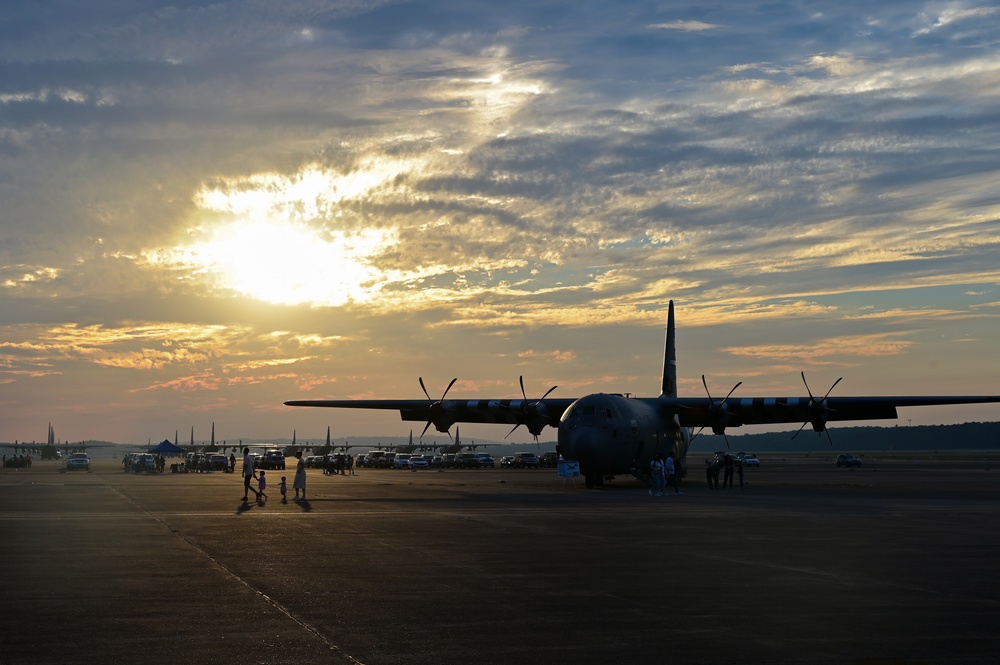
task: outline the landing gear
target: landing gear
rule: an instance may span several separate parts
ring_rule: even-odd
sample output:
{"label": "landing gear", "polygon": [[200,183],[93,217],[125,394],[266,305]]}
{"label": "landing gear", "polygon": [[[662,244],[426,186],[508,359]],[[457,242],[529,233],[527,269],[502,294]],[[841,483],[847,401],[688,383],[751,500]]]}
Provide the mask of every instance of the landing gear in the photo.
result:
{"label": "landing gear", "polygon": [[585,486],[588,490],[596,487],[604,487],[605,475],[600,471],[596,471],[589,469],[584,471]]}

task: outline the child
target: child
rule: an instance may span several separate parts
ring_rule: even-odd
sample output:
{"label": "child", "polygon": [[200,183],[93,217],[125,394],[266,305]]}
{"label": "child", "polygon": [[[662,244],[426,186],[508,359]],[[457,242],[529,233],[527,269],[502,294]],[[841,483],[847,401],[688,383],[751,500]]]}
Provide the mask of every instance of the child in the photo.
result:
{"label": "child", "polygon": [[287,503],[287,498],[286,493],[287,495],[286,477],[282,475],[280,485],[280,492],[282,499],[282,503]]}
{"label": "child", "polygon": [[265,473],[262,469],[259,474],[258,483],[258,502],[265,501],[268,499],[267,495],[264,491],[266,487]]}

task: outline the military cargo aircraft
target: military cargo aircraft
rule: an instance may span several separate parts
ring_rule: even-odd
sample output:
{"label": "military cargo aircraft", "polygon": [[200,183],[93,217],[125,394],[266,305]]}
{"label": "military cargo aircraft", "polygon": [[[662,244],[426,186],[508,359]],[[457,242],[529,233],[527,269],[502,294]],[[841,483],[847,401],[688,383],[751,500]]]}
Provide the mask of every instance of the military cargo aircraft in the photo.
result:
{"label": "military cargo aircraft", "polygon": [[459,428],[456,428],[456,432],[453,443],[436,446],[432,446],[432,448],[437,448],[440,454],[457,454],[465,450],[474,452],[478,447],[487,447],[498,446],[502,444],[477,444],[473,443],[469,444],[463,443],[460,438]]}
{"label": "military cargo aircraft", "polygon": [[448,433],[452,425],[462,422],[524,425],[536,438],[547,425],[558,429],[557,450],[564,459],[578,461],[588,487],[602,485],[605,479],[625,473],[645,478],[654,454],[672,454],[681,474],[686,474],[686,459],[694,428],[708,428],[722,436],[727,428],[753,424],[797,423],[810,424],[816,432],[826,432],[827,422],[897,418],[897,407],[966,404],[1000,402],[1000,396],[900,396],[838,397],[829,395],[833,387],[821,398],[814,396],[806,383],[807,397],[732,397],[737,386],[721,401],[711,395],[703,375],[707,397],[677,397],[674,303],[669,302],[660,396],[647,398],[600,393],[577,398],[550,398],[551,389],[540,399],[528,400],[521,381],[523,399],[449,399],[447,394],[457,379],[453,379],[439,399],[431,399],[421,377],[419,382],[427,399],[335,400],[292,400],[284,403],[290,406],[398,410],[405,421],[425,421],[424,434],[432,424],[439,432]]}

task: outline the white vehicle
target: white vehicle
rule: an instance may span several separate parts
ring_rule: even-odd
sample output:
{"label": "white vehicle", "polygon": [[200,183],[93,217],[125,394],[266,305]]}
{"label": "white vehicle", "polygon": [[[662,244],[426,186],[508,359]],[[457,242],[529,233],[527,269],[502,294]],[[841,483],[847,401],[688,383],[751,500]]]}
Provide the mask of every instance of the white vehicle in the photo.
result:
{"label": "white vehicle", "polygon": [[414,455],[408,461],[408,465],[411,470],[426,469],[430,467],[430,458],[423,455]]}
{"label": "white vehicle", "polygon": [[79,470],[90,471],[90,461],[88,455],[84,452],[72,452],[66,462],[66,470]]}

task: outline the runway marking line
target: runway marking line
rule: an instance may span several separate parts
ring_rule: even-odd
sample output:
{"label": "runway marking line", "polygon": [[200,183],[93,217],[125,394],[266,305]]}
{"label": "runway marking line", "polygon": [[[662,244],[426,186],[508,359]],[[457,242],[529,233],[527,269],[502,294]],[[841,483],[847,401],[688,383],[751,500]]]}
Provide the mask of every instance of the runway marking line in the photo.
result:
{"label": "runway marking line", "polygon": [[126,501],[134,506],[148,518],[154,520],[182,540],[190,547],[217,566],[232,578],[257,595],[279,612],[326,644],[329,649],[345,659],[350,665],[365,665],[363,663],[346,652],[340,647],[329,639],[318,629],[309,623],[298,617],[289,609],[235,573],[219,560],[193,542],[179,531],[171,526],[158,516],[146,510],[133,499],[115,487],[106,485],[112,491]]}

